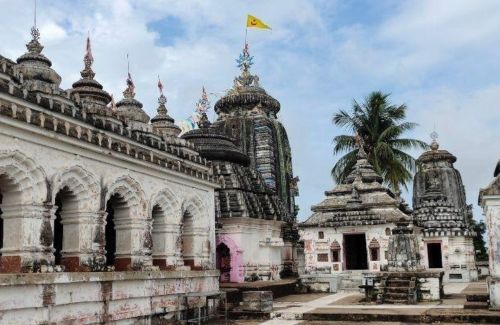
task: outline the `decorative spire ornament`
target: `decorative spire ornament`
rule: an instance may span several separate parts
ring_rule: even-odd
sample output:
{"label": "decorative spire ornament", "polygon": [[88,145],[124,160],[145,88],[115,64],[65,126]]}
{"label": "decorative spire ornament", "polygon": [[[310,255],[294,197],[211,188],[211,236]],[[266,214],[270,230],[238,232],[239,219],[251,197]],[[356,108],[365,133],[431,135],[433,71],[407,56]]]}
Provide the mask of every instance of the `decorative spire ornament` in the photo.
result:
{"label": "decorative spire ornament", "polygon": [[439,137],[438,133],[434,130],[430,135],[432,142],[430,146],[431,148],[431,150],[435,151],[439,149],[439,145],[437,141],[438,137]]}
{"label": "decorative spire ornament", "polygon": [[253,64],[253,56],[250,55],[248,42],[245,42],[245,45],[242,52],[236,60],[238,68],[242,71],[242,75],[248,74],[250,68]]}
{"label": "decorative spire ornament", "polygon": [[34,2],[34,24],[31,29],[31,33],[32,39],[26,46],[29,52],[31,53],[35,53],[39,54],[42,52],[43,48],[39,41],[40,39],[40,33],[38,28],[37,27],[37,5],[36,0]]}
{"label": "decorative spire ornament", "polygon": [[88,79],[92,79],[95,77],[95,73],[92,69],[92,65],[94,61],[94,58],[93,58],[91,46],[90,35],[88,35],[86,42],[86,48],[84,58],[84,68],[81,72],[81,76],[84,78]]}
{"label": "decorative spire ornament", "polygon": [[196,104],[196,112],[201,115],[199,120],[197,122],[199,128],[208,128],[211,124],[208,118],[207,113],[207,112],[210,107],[210,101],[209,101],[205,87],[202,87],[202,94],[200,98]]}
{"label": "decorative spire ornament", "polygon": [[161,81],[159,75],[158,77],[158,87],[160,94],[158,101],[159,106],[157,110],[158,114],[158,117],[167,117],[167,111],[166,107],[167,99],[163,92],[163,85]]}
{"label": "decorative spire ornament", "polygon": [[127,77],[126,81],[127,87],[123,94],[126,99],[133,99],[135,96],[135,85],[132,78],[130,71],[130,67],[129,56],[127,53],[127,68],[128,72],[127,73]]}
{"label": "decorative spire ornament", "polygon": [[237,89],[244,87],[251,87],[249,86],[259,87],[259,76],[250,74],[250,67],[254,64],[253,60],[253,56],[250,55],[249,50],[249,46],[246,41],[242,52],[236,60],[237,65],[241,71],[241,75],[235,78],[234,83],[234,88]]}

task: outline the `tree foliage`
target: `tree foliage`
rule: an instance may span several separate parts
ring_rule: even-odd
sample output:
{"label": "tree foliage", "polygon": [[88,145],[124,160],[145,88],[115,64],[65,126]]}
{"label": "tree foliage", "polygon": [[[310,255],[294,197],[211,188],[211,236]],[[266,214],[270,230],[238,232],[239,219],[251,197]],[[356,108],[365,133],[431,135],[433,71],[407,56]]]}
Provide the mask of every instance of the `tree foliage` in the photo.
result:
{"label": "tree foliage", "polygon": [[368,160],[379,174],[383,177],[385,182],[395,191],[399,190],[401,186],[407,189],[407,184],[412,181],[413,175],[412,173],[415,169],[415,159],[404,151],[411,148],[427,149],[428,145],[422,141],[403,137],[404,133],[415,128],[418,124],[405,121],[407,105],[392,105],[387,97],[391,95],[380,92],[373,92],[360,104],[355,99],[350,111],[341,110],[333,116],[333,122],[336,126],[347,129],[353,133],[349,135],[339,135],[334,138],[334,154],[346,153],[337,161],[331,172],[334,179],[337,183],[341,183],[349,174],[356,162],[357,150],[355,133],[362,139],[364,149],[368,156]]}

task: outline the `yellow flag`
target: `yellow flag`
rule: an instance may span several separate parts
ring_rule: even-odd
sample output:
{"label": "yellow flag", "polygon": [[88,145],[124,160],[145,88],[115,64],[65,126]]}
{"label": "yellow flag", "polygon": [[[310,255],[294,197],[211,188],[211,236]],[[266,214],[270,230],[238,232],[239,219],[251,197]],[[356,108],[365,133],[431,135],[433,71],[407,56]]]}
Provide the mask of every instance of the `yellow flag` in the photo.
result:
{"label": "yellow flag", "polygon": [[248,15],[247,20],[247,27],[266,29],[271,29],[271,27],[266,24],[261,20],[251,15]]}

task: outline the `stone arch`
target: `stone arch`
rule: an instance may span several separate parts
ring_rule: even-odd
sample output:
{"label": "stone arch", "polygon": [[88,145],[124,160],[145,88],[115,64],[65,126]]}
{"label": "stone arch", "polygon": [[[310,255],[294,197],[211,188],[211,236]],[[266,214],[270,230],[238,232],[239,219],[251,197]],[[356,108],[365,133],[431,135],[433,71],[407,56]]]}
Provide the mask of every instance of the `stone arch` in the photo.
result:
{"label": "stone arch", "polygon": [[97,212],[99,209],[99,199],[101,194],[101,190],[99,182],[95,176],[92,173],[80,166],[76,165],[65,169],[54,176],[51,185],[52,190],[51,197],[54,204],[57,193],[64,188],[65,188],[76,196],[78,197],[79,209],[87,211],[93,211]]}
{"label": "stone arch", "polygon": [[230,272],[230,282],[240,283],[244,282],[244,275],[243,262],[242,255],[243,251],[229,235],[218,235],[216,241],[216,246],[218,247],[222,244],[228,247],[230,252],[230,261],[231,267]]}
{"label": "stone arch", "polygon": [[165,219],[166,217],[165,223],[180,224],[181,220],[180,206],[179,201],[176,195],[168,188],[164,188],[157,193],[153,195],[150,201],[148,212],[149,217],[153,219],[153,210],[155,206],[159,206],[163,212]]}
{"label": "stone arch", "polygon": [[72,271],[77,271],[86,268],[82,266],[91,264],[92,258],[91,252],[93,244],[93,240],[99,220],[100,201],[101,189],[100,184],[95,176],[87,170],[80,166],[76,165],[65,169],[54,175],[52,181],[52,202],[55,206],[53,227],[54,233],[54,240],[53,244],[54,252],[55,264],[61,264],[65,265],[67,270]]}
{"label": "stone arch", "polygon": [[180,254],[177,248],[177,241],[180,235],[181,223],[181,218],[180,205],[176,195],[169,189],[165,188],[153,195],[150,201],[148,212],[149,216],[152,221],[152,248],[153,264],[159,266],[162,270],[179,264]]}
{"label": "stone arch", "polygon": [[107,189],[104,202],[106,204],[113,195],[117,195],[121,196],[128,207],[131,208],[133,213],[131,215],[144,217],[144,213],[146,208],[146,201],[144,192],[142,188],[138,182],[130,176],[126,175],[127,176],[122,176],[115,180]]}
{"label": "stone arch", "polygon": [[[17,150],[1,150],[0,155],[0,239],[1,249],[0,272],[20,272],[23,265],[28,270],[28,265],[32,266],[42,262],[47,263],[49,255],[44,253],[37,259],[36,264],[32,252],[32,248],[42,249],[42,246],[49,246],[52,242],[52,234],[50,223],[49,207],[45,204],[48,197],[48,191],[45,171],[30,158]],[[39,234],[29,234],[27,229],[39,229]]]}
{"label": "stone arch", "polygon": [[17,150],[13,151],[8,151],[4,150],[0,152],[0,174],[9,179],[15,184],[18,195],[16,199],[16,203],[21,204],[43,204],[47,199],[48,189],[47,191],[46,175],[42,168],[37,165],[33,160]]}
{"label": "stone arch", "polygon": [[148,220],[146,211],[147,205],[144,192],[139,183],[130,176],[126,175],[118,178],[107,188],[104,198],[106,213],[106,220],[104,229],[105,239],[106,260],[107,266],[114,266],[116,270],[128,270],[141,268],[147,256],[150,258],[150,244],[151,240],[150,224]]}
{"label": "stone arch", "polygon": [[209,229],[208,228],[208,217],[204,217],[204,211],[207,211],[203,202],[199,196],[195,195],[191,195],[185,198],[181,206],[181,220],[180,243],[178,243],[177,247],[182,257],[183,264],[192,268],[200,268],[207,258],[207,254],[206,250],[211,248],[207,246]]}

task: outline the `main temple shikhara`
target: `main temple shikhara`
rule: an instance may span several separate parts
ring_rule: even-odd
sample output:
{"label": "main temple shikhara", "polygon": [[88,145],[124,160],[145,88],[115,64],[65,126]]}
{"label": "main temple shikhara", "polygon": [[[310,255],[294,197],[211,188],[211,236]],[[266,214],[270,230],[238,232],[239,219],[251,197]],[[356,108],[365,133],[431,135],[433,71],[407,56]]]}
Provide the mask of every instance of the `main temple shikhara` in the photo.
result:
{"label": "main temple shikhara", "polygon": [[241,75],[235,79],[233,88],[214,105],[218,119],[211,125],[206,116],[208,100],[204,91],[198,109],[202,112],[198,129],[183,134],[167,110],[167,100],[161,86],[156,117],[150,120],[137,96],[130,72],[122,99],[116,102],[95,78],[89,40],[80,79],[68,90],[60,89],[61,77],[51,67],[51,61],[43,54],[38,29],[33,27],[31,40],[27,45],[27,52],[14,61],[0,55],[0,273],[0,299],[2,322],[35,323],[55,323],[73,321],[78,323],[111,322],[135,319],[170,321],[185,319],[193,309],[206,314],[216,305],[212,302],[220,296],[219,281],[272,280],[297,271],[294,262],[294,245],[298,239],[294,198],[297,193],[297,179],[293,177],[290,147],[285,129],[276,117],[281,105],[259,85],[258,77],[249,73],[252,59],[246,46],[239,60]]}

